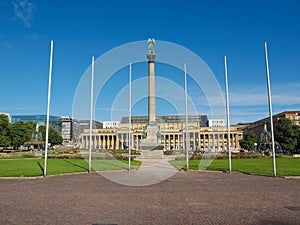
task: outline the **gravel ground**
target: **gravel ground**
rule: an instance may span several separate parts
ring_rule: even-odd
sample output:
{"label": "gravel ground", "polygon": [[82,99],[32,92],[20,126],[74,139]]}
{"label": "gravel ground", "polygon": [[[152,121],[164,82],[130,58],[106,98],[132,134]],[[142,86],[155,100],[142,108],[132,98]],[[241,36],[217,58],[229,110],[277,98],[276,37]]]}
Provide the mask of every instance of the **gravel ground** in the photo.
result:
{"label": "gravel ground", "polygon": [[300,179],[288,179],[259,176],[236,173],[229,174],[217,172],[187,172],[181,171],[172,177],[160,183],[148,186],[136,187],[126,186],[114,183],[95,173],[87,174],[67,175],[33,179],[0,179],[0,224],[124,224],[263,224],[300,224]]}

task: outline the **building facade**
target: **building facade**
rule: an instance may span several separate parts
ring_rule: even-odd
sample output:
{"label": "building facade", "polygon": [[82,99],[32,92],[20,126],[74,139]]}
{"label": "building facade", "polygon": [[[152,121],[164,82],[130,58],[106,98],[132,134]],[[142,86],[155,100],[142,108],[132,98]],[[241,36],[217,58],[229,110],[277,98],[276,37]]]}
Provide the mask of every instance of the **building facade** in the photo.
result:
{"label": "building facade", "polygon": [[224,127],[225,125],[225,120],[223,119],[211,119],[209,120],[208,121],[208,127]]}
{"label": "building facade", "polygon": [[[80,131],[79,122],[75,119],[69,116],[51,116],[50,114],[49,119],[49,127],[53,128],[56,131],[62,136],[64,145],[65,144],[74,144],[79,143],[80,139]],[[12,115],[11,120],[12,123],[19,122],[26,122],[31,121],[40,125],[45,126],[46,126],[46,115]]]}
{"label": "building facade", "polygon": [[[34,122],[40,125],[45,126],[46,124],[46,115],[12,115],[11,117],[11,121],[12,123],[19,122],[25,122],[23,123],[30,121]],[[53,128],[55,130],[61,135],[62,131],[62,120],[60,116],[51,116],[50,114],[49,119],[49,127]]]}
{"label": "building facade", "polygon": [[120,122],[118,121],[103,121],[103,128],[106,129],[114,128],[114,129],[118,128],[118,126]]}
{"label": "building facade", "polygon": [[[210,151],[214,152],[227,150],[227,127],[222,126],[208,127],[208,121],[206,115],[188,115],[188,149],[191,150]],[[186,133],[185,120],[185,115],[170,115],[168,116],[156,116],[157,125],[159,126],[161,143],[165,150],[184,150]],[[128,149],[129,117],[123,117],[117,128],[95,129],[92,130],[92,149]],[[132,149],[139,150],[141,141],[145,138],[145,130],[148,123],[148,116],[133,116],[131,119],[131,143]],[[236,149],[240,149],[239,142],[243,137],[243,133],[234,126],[231,129],[231,148]],[[85,129],[81,136],[81,148],[85,149],[89,147],[89,129]]]}
{"label": "building facade", "polygon": [[[90,120],[81,120],[79,121],[80,133],[83,133],[85,129],[89,129],[90,127]],[[100,122],[95,120],[92,120],[92,129],[102,129],[103,127],[103,123]]]}
{"label": "building facade", "polygon": [[[286,118],[291,120],[294,125],[296,125],[300,126],[300,111],[284,111],[284,112],[277,114],[273,116],[273,123],[275,128],[277,121],[281,118]],[[270,131],[270,118],[268,117],[269,118],[265,118],[252,123],[245,129],[245,132],[251,131],[254,132],[259,138],[264,129],[264,125],[266,124],[268,130]]]}
{"label": "building facade", "polygon": [[62,122],[62,126],[61,135],[65,144],[70,143],[68,144],[73,144],[78,143],[79,139],[80,133],[79,121],[70,117],[71,116],[62,116],[61,118]]}

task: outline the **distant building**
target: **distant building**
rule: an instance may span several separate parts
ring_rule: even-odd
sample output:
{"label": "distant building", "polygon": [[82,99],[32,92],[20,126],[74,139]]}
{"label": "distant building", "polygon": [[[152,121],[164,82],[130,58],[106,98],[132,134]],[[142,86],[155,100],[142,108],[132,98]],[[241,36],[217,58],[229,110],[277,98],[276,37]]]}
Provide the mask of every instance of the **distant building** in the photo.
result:
{"label": "distant building", "polygon": [[223,127],[225,126],[225,122],[224,119],[209,119],[208,122],[208,127]]}
{"label": "distant building", "polygon": [[[207,115],[188,115],[188,149],[195,150],[222,151],[227,149],[227,127],[223,126],[208,127]],[[160,133],[161,143],[165,150],[183,150],[185,143],[185,115],[165,115],[161,116],[156,116],[156,122],[160,129]],[[128,127],[129,117],[123,117],[120,122],[117,128],[107,128],[93,129],[92,134],[92,149],[126,149],[128,146]],[[132,149],[140,149],[140,144],[143,138],[148,122],[148,116],[132,116],[131,120],[132,138]],[[235,149],[240,149],[239,142],[243,137],[242,131],[239,131],[236,126],[231,126],[231,146]],[[81,148],[88,148],[89,144],[89,129],[85,129],[83,133],[81,133]],[[219,121],[217,124],[221,125],[223,123]]]}
{"label": "distant building", "polygon": [[62,116],[61,118],[62,122],[62,126],[61,135],[65,144],[70,143],[68,144],[73,144],[78,143],[80,132],[79,121],[70,117],[71,116]]}
{"label": "distant building", "polygon": [[[89,129],[90,127],[90,120],[81,120],[79,121],[80,133],[82,133],[85,129]],[[103,127],[103,123],[100,122],[95,120],[92,120],[92,129],[102,129]]]}
{"label": "distant building", "polygon": [[118,121],[103,121],[103,128],[105,129],[114,128],[118,128],[118,126],[120,122]]}
{"label": "distant building", "polygon": [[[273,122],[274,126],[276,125],[277,121],[281,118],[286,118],[291,120],[294,125],[296,125],[300,126],[300,111],[284,111],[284,112],[274,115],[273,116]],[[257,135],[259,138],[264,129],[264,125],[266,124],[267,128],[267,130],[270,130],[270,118],[268,117],[263,119],[262,119],[252,123],[245,129],[246,132],[251,131],[257,134]]]}
{"label": "distant building", "polygon": [[[12,115],[11,117],[11,121],[12,123],[21,122],[25,122],[23,123],[30,121],[34,122],[40,125],[45,126],[46,124],[46,115]],[[49,127],[53,128],[55,130],[61,135],[62,131],[62,121],[61,117],[57,116],[51,116],[50,114],[49,119]]]}

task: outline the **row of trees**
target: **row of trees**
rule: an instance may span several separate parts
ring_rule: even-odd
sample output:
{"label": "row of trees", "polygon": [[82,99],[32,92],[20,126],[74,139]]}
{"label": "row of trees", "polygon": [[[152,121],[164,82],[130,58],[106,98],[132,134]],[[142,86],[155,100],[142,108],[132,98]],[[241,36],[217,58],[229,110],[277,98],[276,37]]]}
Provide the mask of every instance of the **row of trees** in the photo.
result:
{"label": "row of trees", "polygon": [[[297,150],[295,149],[300,149],[300,127],[296,125],[293,124],[292,121],[286,118],[280,118],[276,123],[274,127],[274,138],[276,143],[278,143],[281,148],[285,150],[292,151]],[[245,149],[251,150],[255,150],[255,143],[259,143],[260,142],[259,138],[255,133],[250,131],[245,134],[243,140],[240,141],[240,146]]]}
{"label": "row of trees", "polygon": [[[11,123],[9,123],[9,119],[7,115],[0,114],[0,147],[12,147],[16,149],[17,148],[22,145],[26,142],[32,141],[32,135],[36,128],[36,123],[30,121],[25,123],[21,122]],[[58,132],[51,128],[49,128],[49,143],[51,143],[51,145],[57,145],[62,144],[63,139],[62,138],[59,134]],[[45,141],[45,130],[46,130],[44,126],[40,126],[39,129],[41,131],[42,135],[42,140]]]}

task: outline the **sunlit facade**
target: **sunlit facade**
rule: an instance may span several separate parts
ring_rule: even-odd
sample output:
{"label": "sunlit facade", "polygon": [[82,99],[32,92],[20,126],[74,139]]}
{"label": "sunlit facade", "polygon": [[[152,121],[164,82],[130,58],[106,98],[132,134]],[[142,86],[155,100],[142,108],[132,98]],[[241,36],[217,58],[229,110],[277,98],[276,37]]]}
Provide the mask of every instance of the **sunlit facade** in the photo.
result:
{"label": "sunlit facade", "polygon": [[[274,115],[273,114],[273,118],[274,128],[276,125],[277,121],[281,118],[286,118],[290,120],[291,120],[294,125],[300,126],[300,111],[285,111],[278,114]],[[268,117],[263,119],[262,119],[252,123],[245,129],[244,129],[246,132],[251,131],[255,133],[259,138],[264,129],[264,125],[266,124],[268,130],[270,131],[270,118]]]}
{"label": "sunlit facade", "polygon": [[[215,152],[227,150],[227,127],[222,126],[214,127],[208,127],[207,115],[188,115],[188,149],[191,150],[210,151]],[[169,115],[167,116],[157,116],[156,120],[160,130],[161,143],[165,150],[183,150],[185,145],[186,130],[185,123],[185,115]],[[92,149],[127,149],[128,145],[129,121],[128,117],[123,117],[117,128],[97,129],[92,129]],[[148,122],[148,116],[133,116],[131,122],[131,136],[132,134],[131,143],[132,149],[136,149],[139,150],[141,141],[144,137],[145,129]],[[242,131],[238,130],[236,126],[231,126],[231,148],[236,149],[240,149],[239,141],[243,138]],[[89,129],[85,129],[81,136],[81,148],[85,149],[89,148]]]}

